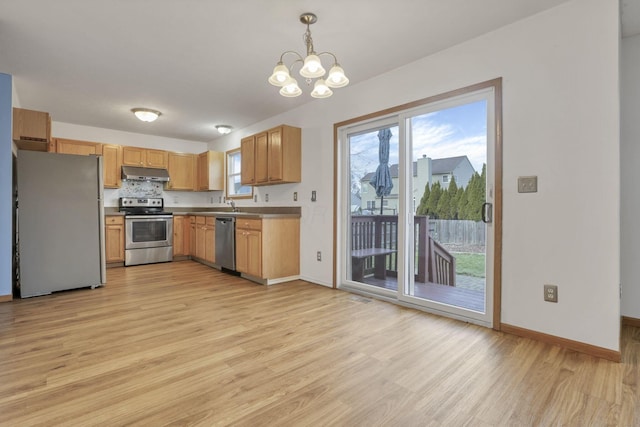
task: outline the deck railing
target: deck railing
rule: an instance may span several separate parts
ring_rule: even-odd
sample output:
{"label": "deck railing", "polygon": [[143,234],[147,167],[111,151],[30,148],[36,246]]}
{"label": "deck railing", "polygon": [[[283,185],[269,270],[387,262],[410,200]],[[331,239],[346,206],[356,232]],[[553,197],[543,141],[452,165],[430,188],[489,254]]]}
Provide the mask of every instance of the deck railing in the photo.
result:
{"label": "deck railing", "polygon": [[[429,222],[427,216],[414,216],[414,225],[415,281],[421,283],[429,282],[455,286],[455,258],[449,252],[429,235]],[[398,217],[394,215],[364,215],[360,216],[352,216],[351,225],[351,250],[374,248],[390,249],[396,251],[398,247]],[[386,276],[397,277],[398,267],[397,252],[385,256],[385,265],[375,265],[374,257],[364,260],[364,271],[365,275],[374,273],[384,268]]]}

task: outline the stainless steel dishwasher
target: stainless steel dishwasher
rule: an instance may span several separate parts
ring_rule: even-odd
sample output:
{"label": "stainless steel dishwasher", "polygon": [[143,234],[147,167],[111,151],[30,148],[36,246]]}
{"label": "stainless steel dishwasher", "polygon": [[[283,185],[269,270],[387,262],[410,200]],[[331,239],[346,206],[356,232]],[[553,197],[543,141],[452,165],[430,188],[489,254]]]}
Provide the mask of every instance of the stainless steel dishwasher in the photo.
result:
{"label": "stainless steel dishwasher", "polygon": [[216,263],[223,268],[235,271],[236,266],[235,261],[235,217],[216,217],[215,230],[215,255]]}

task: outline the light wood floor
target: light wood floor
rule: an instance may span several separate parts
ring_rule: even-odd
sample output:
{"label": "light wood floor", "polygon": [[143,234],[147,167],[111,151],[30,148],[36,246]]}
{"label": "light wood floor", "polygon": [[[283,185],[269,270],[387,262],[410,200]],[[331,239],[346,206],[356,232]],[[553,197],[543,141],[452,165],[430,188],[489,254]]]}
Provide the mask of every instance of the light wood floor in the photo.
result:
{"label": "light wood floor", "polygon": [[640,329],[625,327],[622,342],[623,363],[609,362],[526,339],[300,281],[264,287],[190,261],[163,264],[109,269],[107,287],[93,290],[78,290],[0,304],[0,426],[61,425],[134,425],[343,426],[394,426],[595,425],[640,426]]}

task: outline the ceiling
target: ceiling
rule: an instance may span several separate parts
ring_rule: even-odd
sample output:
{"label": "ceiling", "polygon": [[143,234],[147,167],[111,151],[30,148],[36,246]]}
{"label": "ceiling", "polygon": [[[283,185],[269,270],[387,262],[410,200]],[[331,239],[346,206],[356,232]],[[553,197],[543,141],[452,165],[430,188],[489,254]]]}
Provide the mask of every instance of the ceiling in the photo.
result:
{"label": "ceiling", "polygon": [[[302,79],[298,78],[304,93],[296,98],[284,98],[266,81],[282,52],[292,49],[304,54],[303,34],[306,28],[298,19],[302,12],[314,12],[319,21],[311,27],[316,51],[330,51],[335,54],[353,85],[428,55],[557,5],[566,0],[377,0],[374,8],[371,0],[250,0],[232,1],[210,0],[122,0],[100,1],[72,0],[0,0],[0,72],[12,74],[21,107],[49,112],[55,121],[196,141],[209,142],[218,137],[214,125],[227,124],[239,129],[309,102],[327,102],[310,97]],[[640,0],[621,0],[623,31],[626,36],[640,33]],[[129,111],[135,107],[159,109],[163,114],[155,123],[142,123]],[[345,89],[336,89],[333,96],[338,98]]]}

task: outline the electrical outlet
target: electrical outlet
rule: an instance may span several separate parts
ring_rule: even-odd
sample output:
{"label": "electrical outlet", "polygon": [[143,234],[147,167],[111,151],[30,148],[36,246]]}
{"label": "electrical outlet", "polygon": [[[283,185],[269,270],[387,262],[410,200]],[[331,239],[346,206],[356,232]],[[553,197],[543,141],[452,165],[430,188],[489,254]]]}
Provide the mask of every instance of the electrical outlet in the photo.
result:
{"label": "electrical outlet", "polygon": [[295,191],[293,194],[293,201],[297,201],[298,195],[297,191],[296,193]]}
{"label": "electrical outlet", "polygon": [[544,301],[557,303],[558,301],[558,286],[556,285],[550,285],[546,284],[548,285],[544,285]]}
{"label": "electrical outlet", "polygon": [[316,201],[316,191],[314,190],[313,189],[311,197],[311,201],[314,202]]}
{"label": "electrical outlet", "polygon": [[322,261],[322,256],[321,251],[317,251],[317,261]]}
{"label": "electrical outlet", "polygon": [[258,200],[258,196],[256,195],[254,195],[254,202],[257,202]]}
{"label": "electrical outlet", "polygon": [[537,192],[537,176],[524,176],[522,177],[518,177],[518,193],[533,193]]}
{"label": "electrical outlet", "polygon": [[265,195],[265,202],[268,202],[269,200],[269,195],[267,192]]}
{"label": "electrical outlet", "polygon": [[218,203],[222,203],[222,196],[219,196],[218,199]]}

